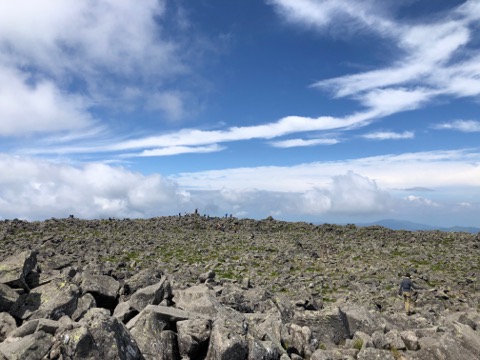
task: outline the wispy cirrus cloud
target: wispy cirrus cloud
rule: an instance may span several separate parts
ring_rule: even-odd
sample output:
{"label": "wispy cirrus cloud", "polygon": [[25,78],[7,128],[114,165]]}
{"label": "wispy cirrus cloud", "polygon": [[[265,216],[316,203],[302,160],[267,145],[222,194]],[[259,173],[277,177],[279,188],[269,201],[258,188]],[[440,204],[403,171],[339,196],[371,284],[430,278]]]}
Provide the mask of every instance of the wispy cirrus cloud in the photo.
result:
{"label": "wispy cirrus cloud", "polygon": [[333,145],[341,142],[337,139],[329,138],[322,138],[320,139],[292,139],[269,142],[272,146],[280,148],[303,147],[322,145]]}
{"label": "wispy cirrus cloud", "polygon": [[437,124],[432,126],[432,128],[439,130],[452,130],[464,132],[480,132],[480,121],[470,120],[455,120],[455,121]]}
{"label": "wispy cirrus cloud", "polygon": [[372,140],[394,140],[409,139],[413,139],[414,137],[414,132],[410,131],[405,131],[400,133],[388,131],[378,131],[380,132],[375,132],[362,135],[361,137]]}
{"label": "wispy cirrus cloud", "polygon": [[[396,19],[394,12],[387,8],[392,5],[387,2],[370,1],[358,3],[343,1],[324,1],[304,0],[300,1],[284,0],[272,0],[268,2],[273,5],[284,20],[321,32],[328,31],[341,32],[345,26],[339,19],[347,17],[355,29],[359,29],[379,35],[382,41],[387,41],[396,48],[396,54],[391,54],[393,58],[391,64],[379,69],[322,80],[315,82],[312,86],[329,91],[337,98],[348,97],[356,99],[370,117],[370,121],[403,111],[416,109],[426,106],[439,97],[474,97],[480,95],[480,80],[479,51],[477,47],[471,45],[477,31],[475,23],[480,17],[478,10],[478,1],[470,0],[433,20],[426,23],[406,23]],[[342,33],[346,36],[356,36],[357,31]]]}

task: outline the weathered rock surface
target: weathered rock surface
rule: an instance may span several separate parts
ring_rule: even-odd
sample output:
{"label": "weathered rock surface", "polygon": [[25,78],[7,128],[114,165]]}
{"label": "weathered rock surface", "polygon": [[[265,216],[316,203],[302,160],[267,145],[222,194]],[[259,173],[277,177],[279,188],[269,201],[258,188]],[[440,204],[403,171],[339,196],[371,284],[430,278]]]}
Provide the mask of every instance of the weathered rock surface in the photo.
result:
{"label": "weathered rock surface", "polygon": [[[362,228],[343,226],[279,222],[272,219],[263,220],[213,219],[206,216],[188,215],[144,220],[102,220],[54,219],[43,222],[0,221],[0,301],[0,359],[96,360],[100,359],[233,360],[341,359],[470,360],[480,358],[480,327],[478,274],[480,270],[478,236],[462,233],[392,231],[378,227]],[[407,316],[396,290],[402,274],[407,270],[413,273],[415,282],[422,287],[413,315]]]}

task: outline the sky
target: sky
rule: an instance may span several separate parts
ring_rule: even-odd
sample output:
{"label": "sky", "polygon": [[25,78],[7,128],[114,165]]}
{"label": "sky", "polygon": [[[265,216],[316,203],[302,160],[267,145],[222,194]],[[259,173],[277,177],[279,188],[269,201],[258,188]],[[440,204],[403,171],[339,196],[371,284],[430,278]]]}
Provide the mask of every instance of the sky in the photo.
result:
{"label": "sky", "polygon": [[0,220],[17,218],[31,221],[73,216],[81,218],[144,218],[198,212],[205,215],[260,219],[270,216],[279,220],[324,223],[359,223],[391,218],[439,226],[480,226],[480,0],[359,0],[195,0],[21,0],[0,2]]}

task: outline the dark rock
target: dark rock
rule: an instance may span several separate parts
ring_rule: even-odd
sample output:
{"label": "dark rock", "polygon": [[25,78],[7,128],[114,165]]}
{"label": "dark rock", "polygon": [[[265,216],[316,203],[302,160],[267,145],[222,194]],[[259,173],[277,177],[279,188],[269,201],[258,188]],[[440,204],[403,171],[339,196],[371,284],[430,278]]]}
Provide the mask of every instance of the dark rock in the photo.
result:
{"label": "dark rock", "polygon": [[10,311],[10,310],[16,302],[17,301],[19,297],[18,293],[5,284],[0,284],[0,312],[5,311]]}
{"label": "dark rock", "polygon": [[113,278],[109,276],[103,275],[94,275],[87,272],[82,275],[83,279],[81,285],[81,290],[83,294],[90,293],[95,299],[97,306],[109,309],[112,313],[118,302],[118,293],[120,286],[119,282]]}
{"label": "dark rock", "polygon": [[127,330],[124,324],[119,321],[115,318],[111,316],[108,310],[99,308],[93,308],[88,311],[80,323],[86,325],[93,338],[95,346],[98,350],[100,359],[115,359],[138,360],[143,359],[141,352],[132,336]]}
{"label": "dark rock", "polygon": [[5,341],[0,344],[0,353],[9,360],[42,360],[46,354],[47,355],[53,343],[53,336],[43,332],[37,332],[35,333],[21,338],[17,338],[10,342]]}
{"label": "dark rock", "polygon": [[10,256],[4,260],[0,263],[0,284],[6,284],[13,287],[19,287],[29,289],[25,281],[26,277],[35,267],[37,263],[36,255],[36,251],[25,251],[18,254]]}

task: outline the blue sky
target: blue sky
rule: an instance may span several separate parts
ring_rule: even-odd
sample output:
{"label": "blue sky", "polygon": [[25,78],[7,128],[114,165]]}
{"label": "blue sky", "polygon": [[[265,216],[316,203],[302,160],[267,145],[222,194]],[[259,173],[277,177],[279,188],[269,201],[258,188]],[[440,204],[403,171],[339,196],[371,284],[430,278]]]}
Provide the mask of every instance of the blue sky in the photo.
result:
{"label": "blue sky", "polygon": [[116,217],[149,217],[198,211],[214,216],[227,213],[239,217],[342,223],[394,218],[442,226],[480,226],[480,0],[409,0],[400,2],[391,0],[252,0],[234,1],[212,0],[94,0],[81,2],[74,0],[21,0],[0,3],[0,219],[38,220],[73,215],[83,218]]}

